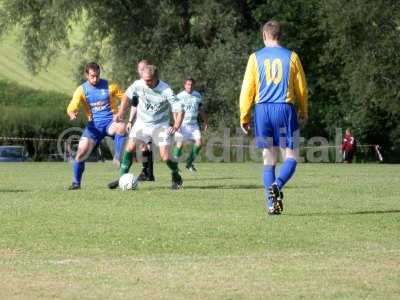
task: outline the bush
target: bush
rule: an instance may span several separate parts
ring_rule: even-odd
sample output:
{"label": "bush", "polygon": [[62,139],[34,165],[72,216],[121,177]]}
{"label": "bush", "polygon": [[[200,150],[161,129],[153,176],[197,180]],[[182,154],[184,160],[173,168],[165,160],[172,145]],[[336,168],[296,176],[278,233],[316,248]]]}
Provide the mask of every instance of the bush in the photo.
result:
{"label": "bush", "polygon": [[[0,136],[7,137],[30,138],[46,138],[57,139],[60,134],[66,129],[73,126],[83,126],[83,118],[76,124],[72,125],[68,119],[66,112],[66,107],[70,97],[62,93],[43,91],[33,89],[25,87],[10,81],[0,80]],[[54,152],[56,143],[40,142],[30,142],[25,145],[35,160],[41,160],[49,155],[48,154]]]}

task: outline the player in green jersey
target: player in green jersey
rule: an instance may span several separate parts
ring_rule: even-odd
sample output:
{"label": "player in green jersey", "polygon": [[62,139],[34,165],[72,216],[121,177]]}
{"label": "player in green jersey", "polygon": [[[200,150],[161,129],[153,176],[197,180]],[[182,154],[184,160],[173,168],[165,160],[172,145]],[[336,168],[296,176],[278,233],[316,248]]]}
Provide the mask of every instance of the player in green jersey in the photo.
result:
{"label": "player in green jersey", "polygon": [[[130,101],[137,99],[137,117],[135,123],[130,131],[129,138],[121,163],[120,170],[120,177],[124,174],[128,173],[137,150],[144,144],[148,144],[150,141],[159,146],[161,159],[165,162],[171,171],[172,177],[172,189],[179,189],[182,185],[182,179],[179,173],[177,162],[172,160],[170,154],[170,148],[173,134],[180,128],[183,117],[183,109],[182,105],[167,83],[159,79],[157,68],[153,65],[146,65],[143,70],[142,79],[135,81],[125,92],[117,117],[118,119],[122,119]],[[111,182],[108,186],[112,189],[118,187],[118,180]],[[170,116],[171,112],[175,113],[174,124],[170,127]]]}
{"label": "player in green jersey", "polygon": [[190,171],[197,171],[193,163],[199,153],[202,146],[202,138],[198,120],[199,114],[204,124],[204,130],[207,130],[208,126],[208,119],[203,107],[203,102],[201,94],[193,89],[195,82],[193,78],[189,78],[184,81],[184,90],[177,95],[178,98],[183,105],[185,113],[183,122],[181,128],[175,133],[176,145],[172,154],[177,161],[182,154],[183,142],[194,142],[188,158],[186,162],[186,168]]}

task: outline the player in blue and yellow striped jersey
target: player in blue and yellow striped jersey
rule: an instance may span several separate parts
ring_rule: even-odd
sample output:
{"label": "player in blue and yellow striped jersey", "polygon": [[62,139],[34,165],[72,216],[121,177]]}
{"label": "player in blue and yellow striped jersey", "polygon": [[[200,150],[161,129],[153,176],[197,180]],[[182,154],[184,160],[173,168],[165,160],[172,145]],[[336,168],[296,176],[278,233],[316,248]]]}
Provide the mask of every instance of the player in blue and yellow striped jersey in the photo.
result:
{"label": "player in blue and yellow striped jersey", "polygon": [[[308,120],[308,100],[306,79],[300,60],[296,53],[280,45],[281,27],[277,21],[269,21],[263,27],[263,39],[265,47],[250,55],[243,82],[240,98],[240,121],[242,130],[247,134],[250,128],[251,115],[253,112],[253,123],[257,149],[262,147],[264,164],[263,173],[263,180],[265,188],[269,214],[280,214],[283,209],[282,199],[283,195],[281,191],[284,186],[293,175],[297,166],[296,149],[299,145],[299,129],[297,116],[293,103],[297,99],[300,119]],[[285,158],[277,178],[275,176],[275,169],[279,147],[285,150]]]}
{"label": "player in blue and yellow striped jersey", "polygon": [[75,91],[67,109],[70,120],[75,120],[78,115],[80,105],[82,105],[88,121],[87,125],[80,139],[73,167],[74,175],[72,184],[68,189],[73,190],[80,189],[82,175],[85,168],[85,160],[90,154],[94,147],[107,135],[114,136],[115,150],[117,154],[121,153],[124,141],[125,133],[125,123],[114,121],[114,114],[118,111],[117,103],[117,99],[121,100],[123,96],[123,91],[115,84],[107,80],[100,78],[100,68],[97,63],[91,62],[85,66],[85,76],[87,80],[80,86]]}

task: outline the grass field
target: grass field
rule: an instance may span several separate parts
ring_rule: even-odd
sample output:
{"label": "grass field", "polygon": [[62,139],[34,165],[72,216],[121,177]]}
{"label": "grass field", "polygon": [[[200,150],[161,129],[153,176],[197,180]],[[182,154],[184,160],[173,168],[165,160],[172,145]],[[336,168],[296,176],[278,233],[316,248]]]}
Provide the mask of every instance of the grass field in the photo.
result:
{"label": "grass field", "polygon": [[29,72],[26,66],[20,50],[21,46],[18,37],[17,30],[12,30],[7,35],[0,38],[0,78],[11,80],[32,88],[44,90],[52,90],[71,94],[76,87],[72,77],[73,66],[73,60],[66,51],[61,51],[58,56],[47,69],[34,76]]}
{"label": "grass field", "polygon": [[137,191],[124,192],[107,190],[104,185],[115,177],[116,172],[109,163],[93,163],[87,165],[83,189],[79,191],[63,191],[71,179],[71,165],[59,163],[24,163],[20,164],[0,164],[0,299],[240,299],[290,298],[319,299],[400,299],[400,167],[395,165],[377,165],[299,164],[297,174],[285,189],[285,210],[283,215],[270,217],[266,215],[260,176],[261,164],[197,164],[199,172],[195,174],[183,172],[184,190],[174,191],[169,190],[170,180],[165,166],[157,164],[155,183],[142,183]]}

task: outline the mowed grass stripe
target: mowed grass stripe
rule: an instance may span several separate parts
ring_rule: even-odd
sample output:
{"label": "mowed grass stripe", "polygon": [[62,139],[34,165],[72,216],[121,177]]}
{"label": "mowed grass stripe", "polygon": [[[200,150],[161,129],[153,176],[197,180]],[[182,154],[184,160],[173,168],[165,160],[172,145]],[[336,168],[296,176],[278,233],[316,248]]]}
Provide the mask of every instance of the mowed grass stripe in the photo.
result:
{"label": "mowed grass stripe", "polygon": [[[0,298],[59,298],[64,299],[123,298],[212,299],[307,298],[328,299],[357,298],[379,298],[396,299],[400,294],[399,248],[400,217],[398,165],[369,165],[299,164],[297,173],[285,190],[285,210],[283,216],[267,217],[260,175],[262,164],[226,164],[198,163],[198,173],[183,172],[185,189],[178,191],[169,190],[170,178],[166,165],[156,164],[156,183],[140,183],[139,190],[130,192],[110,191],[105,186],[118,172],[108,163],[87,163],[83,189],[79,191],[63,191],[71,179],[71,165],[60,163],[26,163],[20,164],[0,164],[2,179],[0,190]],[[137,174],[141,166],[134,163],[133,170]]]}
{"label": "mowed grass stripe", "polygon": [[19,83],[37,89],[54,90],[70,94],[74,91],[75,85],[73,82],[72,73],[72,68],[73,68],[71,59],[65,51],[60,51],[59,55],[50,65],[47,70],[43,70],[38,74],[34,76],[29,72],[22,57],[21,56],[19,48],[20,47],[14,36],[16,33],[11,32],[9,37],[0,40],[0,77],[18,82]]}

